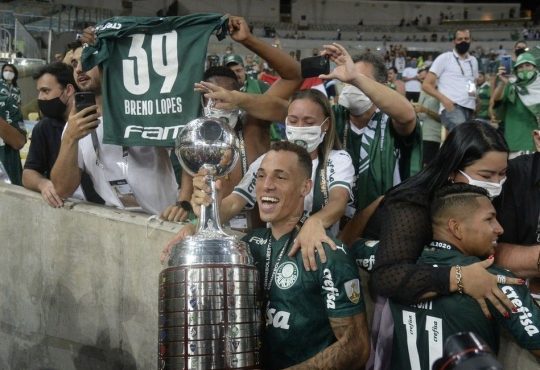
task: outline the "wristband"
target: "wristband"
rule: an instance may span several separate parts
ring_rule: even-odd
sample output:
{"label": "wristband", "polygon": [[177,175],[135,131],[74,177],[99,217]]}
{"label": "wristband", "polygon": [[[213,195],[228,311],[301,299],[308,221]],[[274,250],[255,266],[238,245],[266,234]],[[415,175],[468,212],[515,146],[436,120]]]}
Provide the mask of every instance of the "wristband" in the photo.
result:
{"label": "wristband", "polygon": [[190,202],[184,200],[182,201],[176,201],[176,206],[180,207],[185,210],[185,211],[190,212],[193,210]]}
{"label": "wristband", "polygon": [[457,286],[457,290],[459,294],[463,294],[464,292],[464,288],[462,280],[462,268],[459,264],[455,266],[456,270],[456,276]]}

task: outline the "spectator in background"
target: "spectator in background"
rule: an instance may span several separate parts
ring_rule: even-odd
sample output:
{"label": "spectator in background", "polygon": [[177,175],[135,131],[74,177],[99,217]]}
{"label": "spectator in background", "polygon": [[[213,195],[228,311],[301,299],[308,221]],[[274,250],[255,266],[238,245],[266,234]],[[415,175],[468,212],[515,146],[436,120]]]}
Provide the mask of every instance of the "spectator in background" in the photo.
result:
{"label": "spectator in background", "polygon": [[12,184],[21,185],[22,168],[19,150],[23,147],[26,142],[26,132],[23,127],[23,119],[22,114],[16,101],[12,96],[0,94],[0,160],[3,164]]}
{"label": "spectator in background", "polygon": [[418,79],[418,75],[417,62],[416,58],[411,58],[411,60],[407,62],[407,67],[403,71],[402,75],[402,79],[405,84],[405,95],[408,100],[414,102],[418,102],[420,94],[421,88],[421,84]]}
{"label": "spectator in background", "polygon": [[382,58],[372,53],[364,53],[352,59],[345,49],[340,44],[325,45],[325,53],[338,66],[326,78],[336,78],[347,84],[339,95],[339,104],[334,107],[338,135],[345,148],[351,156],[357,178],[354,192],[355,204],[347,210],[348,216],[355,215],[342,232],[342,238],[347,245],[351,243],[364,220],[364,210],[379,202],[381,197],[387,190],[421,169],[421,129],[412,106],[403,96],[385,86],[386,72]]}
{"label": "spectator in background", "polygon": [[405,89],[405,85],[402,81],[397,78],[398,75],[396,67],[392,67],[388,69],[387,76],[387,80],[386,85],[400,94],[404,96],[405,96],[406,93]]}
{"label": "spectator in background", "polygon": [[244,62],[241,56],[236,54],[231,54],[224,57],[223,64],[225,66],[232,70],[236,75],[241,87],[240,91],[255,94],[261,94],[267,91],[270,86],[263,81],[247,76],[246,71],[244,66]]}
{"label": "spectator in background", "polygon": [[440,107],[439,111],[442,124],[449,130],[471,118],[476,106],[476,86],[475,82],[478,76],[478,63],[475,57],[469,55],[468,51],[470,47],[471,40],[470,30],[457,30],[454,35],[454,49],[438,56],[433,63],[428,74],[425,79],[422,86],[424,91],[437,99],[440,103]]}
{"label": "spectator in background", "polygon": [[20,107],[21,103],[21,91],[17,84],[18,76],[18,71],[16,67],[12,64],[7,63],[2,66],[0,80],[0,95],[9,95],[15,100],[16,104]]}
{"label": "spectator in background", "polygon": [[[36,125],[32,132],[32,138],[24,167],[22,181],[25,188],[41,193],[43,199],[52,207],[60,207],[64,204],[62,198],[58,195],[50,178],[51,171],[58,155],[63,131],[74,102],[74,94],[78,89],[73,76],[73,68],[61,62],[55,62],[41,68],[35,73],[34,78],[38,92],[38,105],[43,117]],[[87,200],[97,203],[103,203],[93,189],[90,179],[83,175],[81,181],[83,193]]]}
{"label": "spectator in background", "polygon": [[404,50],[400,50],[396,52],[396,56],[394,60],[394,67],[396,68],[397,72],[397,78],[401,78],[402,73],[406,66],[406,51]]}
{"label": "spectator in background", "polygon": [[489,81],[487,80],[484,72],[480,72],[476,81],[478,94],[477,93],[476,114],[476,118],[484,120],[489,123],[490,117],[489,109],[491,93],[491,87]]}
{"label": "spectator in background", "polygon": [[512,59],[514,64],[519,56],[520,55],[528,51],[529,50],[527,45],[526,41],[522,40],[518,40],[514,45]]}
{"label": "spectator in background", "polygon": [[[440,118],[438,111],[439,103],[435,98],[423,91],[421,91],[418,103],[413,105],[422,125],[423,164],[424,168],[437,153],[439,149],[441,141],[441,134],[442,126],[440,122]],[[426,67],[419,69],[418,76],[420,83],[424,81],[429,69]]]}
{"label": "spectator in background", "polygon": [[494,108],[497,109],[497,117],[502,120],[504,127],[504,135],[510,149],[510,158],[535,151],[536,149],[532,136],[532,131],[538,129],[540,117],[540,80],[538,77],[538,70],[534,56],[530,53],[526,52],[519,55],[514,66],[514,72],[517,78],[516,82],[510,82],[505,70],[504,66],[499,67],[499,71],[497,75],[500,82],[496,87],[493,93],[492,99],[494,103]]}
{"label": "spectator in background", "polygon": [[129,210],[143,211],[150,214],[160,214],[168,206],[176,201],[178,187],[167,148],[158,147],[142,147],[136,146],[125,148],[117,145],[103,144],[102,112],[101,73],[98,65],[83,73],[81,61],[82,46],[74,50],[71,64],[74,68],[74,78],[80,90],[95,93],[96,105],[85,108],[78,112],[72,107],[62,138],[58,156],[51,171],[51,180],[60,198],[70,198],[81,184],[83,171],[91,178],[97,192],[107,205]]}

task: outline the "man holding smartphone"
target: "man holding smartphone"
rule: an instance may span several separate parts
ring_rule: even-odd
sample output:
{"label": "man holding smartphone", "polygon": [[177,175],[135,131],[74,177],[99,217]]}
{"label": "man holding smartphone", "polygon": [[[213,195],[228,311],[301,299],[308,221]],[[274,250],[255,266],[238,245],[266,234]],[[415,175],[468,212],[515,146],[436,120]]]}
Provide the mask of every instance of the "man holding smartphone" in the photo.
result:
{"label": "man holding smartphone", "polygon": [[517,79],[515,82],[510,82],[504,67],[500,66],[497,76],[499,81],[492,95],[493,105],[497,111],[498,118],[502,120],[502,125],[504,125],[504,135],[510,150],[510,159],[514,158],[520,155],[534,152],[536,149],[532,135],[533,131],[538,129],[540,113],[540,80],[538,77],[538,68],[534,56],[527,52],[519,55],[514,66],[513,71]]}
{"label": "man holding smartphone", "polygon": [[[80,183],[82,173],[87,173],[93,181],[96,191],[107,205],[129,210],[140,211],[158,215],[177,198],[177,185],[167,149],[155,147],[125,147],[103,143],[103,128],[101,124],[102,102],[101,87],[101,72],[97,66],[83,73],[80,59],[82,51],[82,46],[74,50],[71,64],[74,69],[74,78],[80,90],[95,95],[95,105],[88,106],[78,112],[74,105],[71,109],[66,127],[64,131],[58,156],[51,173],[51,179],[58,194],[62,199],[71,196]],[[85,99],[89,98],[89,94],[84,94]]]}

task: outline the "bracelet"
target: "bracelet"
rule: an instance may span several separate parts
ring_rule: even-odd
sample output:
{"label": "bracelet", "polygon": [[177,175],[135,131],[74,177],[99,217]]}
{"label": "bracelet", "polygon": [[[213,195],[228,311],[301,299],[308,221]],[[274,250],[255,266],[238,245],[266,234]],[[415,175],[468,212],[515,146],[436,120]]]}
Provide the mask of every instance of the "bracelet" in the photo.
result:
{"label": "bracelet", "polygon": [[181,201],[176,201],[176,206],[180,207],[185,210],[185,211],[190,212],[193,210],[190,202],[185,200]]}
{"label": "bracelet", "polygon": [[464,292],[464,288],[462,280],[462,268],[459,264],[455,266],[456,270],[457,289],[457,290],[459,294],[463,294]]}

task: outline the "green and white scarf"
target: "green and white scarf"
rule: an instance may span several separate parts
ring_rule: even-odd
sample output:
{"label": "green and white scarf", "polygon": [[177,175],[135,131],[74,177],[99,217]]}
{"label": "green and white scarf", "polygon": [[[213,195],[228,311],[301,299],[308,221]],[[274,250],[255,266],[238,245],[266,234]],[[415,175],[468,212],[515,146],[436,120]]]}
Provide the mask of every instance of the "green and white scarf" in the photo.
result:
{"label": "green and white scarf", "polygon": [[514,104],[517,98],[519,98],[525,107],[535,116],[540,128],[540,79],[537,73],[533,80],[527,81],[518,81],[510,84],[509,86],[508,99],[510,103]]}

